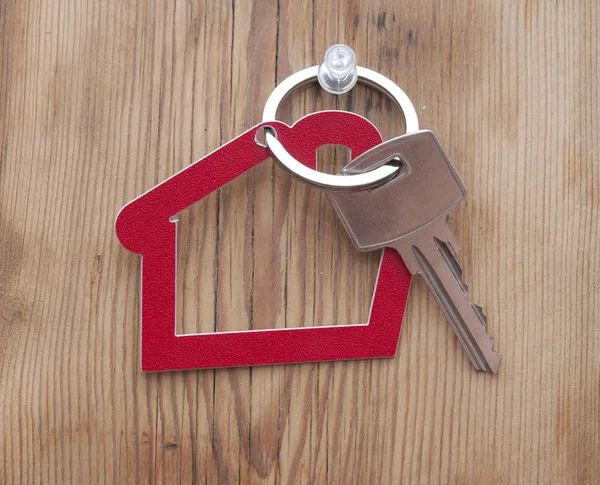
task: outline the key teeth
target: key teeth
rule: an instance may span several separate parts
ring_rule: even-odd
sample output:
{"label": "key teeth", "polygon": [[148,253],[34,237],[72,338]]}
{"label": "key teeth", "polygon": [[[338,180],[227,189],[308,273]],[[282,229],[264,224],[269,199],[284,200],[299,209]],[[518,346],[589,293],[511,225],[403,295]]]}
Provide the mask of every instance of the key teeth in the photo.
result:
{"label": "key teeth", "polygon": [[483,311],[483,308],[479,305],[471,302],[471,306],[481,322],[484,329],[484,331],[487,327],[487,317]]}
{"label": "key teeth", "polygon": [[[497,374],[499,370],[500,364],[503,356],[501,353],[495,352],[494,353],[495,358],[496,356],[496,360],[492,362],[488,362],[487,364],[488,370],[495,374]],[[495,341],[495,337],[491,335],[488,335],[490,344],[490,350],[494,351],[493,350],[494,343]]]}
{"label": "key teeth", "polygon": [[[486,331],[487,323],[487,317],[484,313],[482,307],[474,303],[470,303],[474,311],[478,317],[482,324],[484,331]],[[486,365],[488,368],[488,370],[495,374],[498,372],[502,356],[503,355],[495,351],[494,354],[497,358],[497,362],[487,363]],[[487,335],[489,342],[489,349],[493,351],[493,349],[495,342],[495,337],[492,335]]]}
{"label": "key teeth", "polygon": [[[465,339],[475,339],[471,334],[459,338],[467,351],[475,368],[481,371],[491,372],[495,374],[498,372],[502,355],[493,350],[495,338],[487,334],[487,318],[482,307],[468,300],[468,286],[463,280],[463,270],[457,259],[458,247],[453,236],[445,226],[442,231],[432,234],[435,247],[444,260],[446,266],[464,297],[479,321],[485,334],[489,338],[487,346],[484,337],[478,332],[480,340],[472,343],[475,347],[480,346],[472,355],[468,349],[469,345],[465,343]],[[413,253],[415,263],[419,266],[420,272],[429,282],[430,288],[435,293],[434,283],[439,284],[437,280],[432,283],[430,279],[431,275],[437,277],[436,270],[430,267],[430,263],[425,257],[417,246],[412,245]],[[459,333],[455,326],[455,333]]]}

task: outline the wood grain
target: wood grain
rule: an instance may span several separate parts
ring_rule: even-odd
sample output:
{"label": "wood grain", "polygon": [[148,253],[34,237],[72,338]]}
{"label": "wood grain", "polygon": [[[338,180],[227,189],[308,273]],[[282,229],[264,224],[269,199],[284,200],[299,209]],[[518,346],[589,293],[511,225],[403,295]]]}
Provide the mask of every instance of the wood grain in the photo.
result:
{"label": "wood grain", "polygon": [[[594,484],[600,482],[600,167],[599,8],[596,1],[513,2],[438,0],[411,1],[182,2],[4,0],[0,12],[0,484],[176,483],[315,484]],[[421,126],[436,131],[469,188],[468,199],[449,220],[462,246],[461,260],[473,300],[484,304],[503,364],[497,377],[474,371],[421,280],[414,283],[397,355],[394,359],[152,374],[139,372],[139,257],[123,250],[113,232],[114,217],[123,204],[259,121],[264,103],[275,84],[301,68],[318,63],[327,47],[339,41],[354,47],[361,64],[384,73],[404,88],[418,108]],[[179,328],[186,332],[363,322],[366,318],[379,255],[356,254],[322,194],[295,181],[269,161],[179,215]],[[294,94],[279,111],[286,122],[318,109],[339,108],[366,114],[388,137],[403,132],[403,119],[385,98],[364,86],[336,100],[310,85]],[[320,168],[333,172],[349,154],[338,148],[324,148]]]}

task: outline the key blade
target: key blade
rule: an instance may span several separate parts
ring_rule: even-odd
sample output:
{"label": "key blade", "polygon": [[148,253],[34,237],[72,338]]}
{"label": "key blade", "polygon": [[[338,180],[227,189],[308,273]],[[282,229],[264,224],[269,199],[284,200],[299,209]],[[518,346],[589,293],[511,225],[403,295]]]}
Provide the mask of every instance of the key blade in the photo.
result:
{"label": "key blade", "polygon": [[452,252],[448,245],[443,241],[437,238],[434,238],[437,247],[447,264],[449,269],[453,274],[464,293],[466,296],[468,293],[468,285],[463,281],[462,276],[462,269],[456,257],[456,253]]}
{"label": "key blade", "polygon": [[442,309],[460,342],[476,369],[497,373],[502,355],[493,350],[493,340],[485,331],[487,321],[481,308],[468,300],[467,288],[462,279],[462,270],[454,255],[444,243],[448,230],[444,219],[438,223],[432,224],[415,233],[394,242],[392,246],[396,248],[412,273],[422,275],[430,290]]}
{"label": "key blade", "polygon": [[[456,253],[451,249],[447,243],[437,238],[434,238],[435,243],[444,259],[449,269],[454,276],[462,290],[466,299],[468,296],[468,286],[464,281],[462,275],[462,268],[456,257]],[[476,304],[471,302],[471,306],[478,317],[485,331],[487,325],[487,317],[484,313],[482,307]]]}
{"label": "key blade", "polygon": [[[471,305],[474,311],[477,315],[485,331],[487,328],[487,317],[484,313],[482,307],[477,304],[471,302]],[[492,336],[489,337],[493,340]]]}

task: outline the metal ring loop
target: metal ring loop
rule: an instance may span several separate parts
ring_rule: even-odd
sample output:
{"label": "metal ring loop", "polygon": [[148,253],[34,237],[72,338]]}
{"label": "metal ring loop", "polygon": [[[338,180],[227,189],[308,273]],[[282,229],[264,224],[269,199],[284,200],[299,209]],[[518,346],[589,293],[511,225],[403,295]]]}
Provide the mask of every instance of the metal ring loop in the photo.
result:
{"label": "metal ring loop", "polygon": [[[281,166],[294,176],[309,184],[323,189],[343,191],[362,190],[368,189],[388,180],[400,169],[396,166],[384,165],[374,170],[360,174],[346,175],[333,175],[320,172],[307,167],[290,155],[273,134],[265,129],[265,141],[273,157],[279,162]],[[417,113],[411,101],[401,88],[388,78],[367,68],[357,67],[358,81],[376,88],[389,96],[403,113],[405,120],[407,133],[419,130]],[[318,66],[313,66],[300,71],[288,77],[276,87],[266,102],[263,112],[263,122],[275,121],[278,107],[282,100],[295,89],[309,82],[317,80],[318,74]]]}

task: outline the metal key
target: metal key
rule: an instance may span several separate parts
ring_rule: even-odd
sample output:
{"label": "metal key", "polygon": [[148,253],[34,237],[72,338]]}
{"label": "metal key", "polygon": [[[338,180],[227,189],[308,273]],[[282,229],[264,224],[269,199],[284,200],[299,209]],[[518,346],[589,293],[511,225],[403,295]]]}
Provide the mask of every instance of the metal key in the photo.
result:
{"label": "metal key", "polygon": [[397,249],[411,273],[422,275],[476,369],[497,373],[502,355],[493,350],[493,337],[486,334],[486,318],[481,307],[468,301],[467,286],[462,280],[462,270],[456,258],[458,246],[447,225],[447,216],[465,198],[465,188],[433,132],[424,130],[401,136],[383,143],[353,160],[340,172],[347,174],[360,173],[391,162],[401,164],[401,169],[396,177],[378,188],[360,192],[326,192],[354,244],[361,251],[371,251],[386,247]]}

